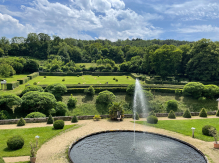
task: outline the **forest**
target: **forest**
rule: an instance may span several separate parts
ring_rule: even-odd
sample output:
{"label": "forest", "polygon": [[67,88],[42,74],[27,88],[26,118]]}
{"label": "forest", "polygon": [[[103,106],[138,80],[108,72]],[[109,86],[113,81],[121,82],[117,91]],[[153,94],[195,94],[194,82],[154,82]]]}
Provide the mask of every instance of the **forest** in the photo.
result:
{"label": "forest", "polygon": [[[42,33],[29,33],[27,38],[21,37],[14,37],[10,39],[3,37],[0,38],[0,76],[9,76],[15,74],[20,74],[28,72],[40,71],[49,72],[77,72],[84,71],[107,72],[129,72],[160,76],[164,81],[169,76],[175,76],[179,75],[187,77],[190,81],[194,80],[205,81],[214,81],[219,79],[219,42],[215,41],[215,42],[204,38],[195,42],[172,40],[149,40],[135,39],[117,40],[116,42],[112,42],[109,40],[79,40],[72,38],[67,38],[63,39],[58,36],[49,37],[49,35]],[[86,68],[82,66],[78,66],[74,63],[96,63],[97,66],[93,66]],[[45,60],[46,64],[41,65],[33,59]]]}

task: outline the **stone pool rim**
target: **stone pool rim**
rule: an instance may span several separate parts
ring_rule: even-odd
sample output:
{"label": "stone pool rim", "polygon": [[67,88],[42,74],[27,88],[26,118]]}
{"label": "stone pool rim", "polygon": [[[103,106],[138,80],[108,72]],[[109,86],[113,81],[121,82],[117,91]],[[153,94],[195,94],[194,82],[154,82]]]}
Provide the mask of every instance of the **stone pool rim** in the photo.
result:
{"label": "stone pool rim", "polygon": [[[134,132],[134,130],[104,130],[106,131],[101,131],[92,133],[82,137],[78,139],[72,143],[68,150],[68,156],[70,163],[74,163],[70,156],[71,149],[79,142],[88,137],[104,133],[117,132]],[[197,152],[202,155],[204,159],[207,162],[205,163],[209,163],[207,158],[203,153],[203,152],[194,146],[186,142],[176,138],[169,136],[168,136],[161,134],[150,132],[145,131],[135,130],[135,132],[142,133],[152,134],[164,137],[169,138],[173,140],[177,141],[186,145],[192,148]]]}

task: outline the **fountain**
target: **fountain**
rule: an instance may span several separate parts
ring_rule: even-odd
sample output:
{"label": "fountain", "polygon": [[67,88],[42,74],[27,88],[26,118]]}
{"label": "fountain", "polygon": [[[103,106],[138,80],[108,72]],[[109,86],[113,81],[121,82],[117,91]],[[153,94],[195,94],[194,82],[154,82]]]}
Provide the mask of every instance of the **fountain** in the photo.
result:
{"label": "fountain", "polygon": [[[135,131],[135,117],[134,120],[134,143],[133,140],[133,130],[116,130],[104,131],[85,136],[72,144],[69,149],[68,153],[70,161],[73,163],[109,163],[113,162],[120,163],[140,163],[144,162],[149,163],[159,162],[178,163],[190,162],[197,163],[206,163],[207,160],[203,153],[197,149],[193,146],[183,141],[163,135],[151,133],[140,131]],[[141,111],[142,114],[145,115],[147,110],[144,94],[139,81],[136,79],[134,98],[133,104],[133,108],[134,118],[137,111]]]}

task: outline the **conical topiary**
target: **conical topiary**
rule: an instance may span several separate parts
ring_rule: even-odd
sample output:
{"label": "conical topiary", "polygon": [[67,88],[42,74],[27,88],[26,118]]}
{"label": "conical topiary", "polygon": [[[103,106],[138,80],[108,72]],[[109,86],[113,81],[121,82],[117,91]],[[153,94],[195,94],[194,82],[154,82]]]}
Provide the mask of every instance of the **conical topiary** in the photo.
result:
{"label": "conical topiary", "polygon": [[176,118],[175,113],[173,110],[171,110],[168,115],[168,118],[173,119],[175,119]]}
{"label": "conical topiary", "polygon": [[217,110],[216,115],[217,116],[219,116],[219,110]]}
{"label": "conical topiary", "polygon": [[47,124],[53,124],[53,119],[51,114],[50,113],[48,120],[47,119]]}
{"label": "conical topiary", "polygon": [[77,117],[74,115],[71,121],[73,123],[77,123],[78,121]]}
{"label": "conical topiary", "polygon": [[138,120],[139,120],[139,115],[136,111],[135,116],[135,118],[133,113],[133,119]]}
{"label": "conical topiary", "polygon": [[26,122],[26,121],[21,117],[17,124],[17,126],[25,126]]}
{"label": "conical topiary", "polygon": [[191,118],[191,114],[188,108],[184,113],[183,116],[185,118]]}
{"label": "conical topiary", "polygon": [[199,114],[199,117],[207,117],[207,113],[206,109],[202,108],[202,109]]}

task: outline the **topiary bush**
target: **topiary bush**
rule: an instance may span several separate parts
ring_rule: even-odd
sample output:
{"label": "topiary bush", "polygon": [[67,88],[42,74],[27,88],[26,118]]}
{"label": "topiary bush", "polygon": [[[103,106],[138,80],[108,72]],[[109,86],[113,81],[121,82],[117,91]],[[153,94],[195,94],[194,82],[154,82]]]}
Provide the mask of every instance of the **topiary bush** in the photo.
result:
{"label": "topiary bush", "polygon": [[173,119],[175,119],[176,118],[175,113],[173,110],[171,110],[168,115],[168,118]]}
{"label": "topiary bush", "polygon": [[35,85],[31,85],[26,87],[25,88],[21,93],[21,97],[22,96],[26,93],[32,91],[44,92],[43,88],[40,86]]}
{"label": "topiary bush", "polygon": [[71,109],[75,108],[75,107],[77,103],[77,98],[74,98],[72,94],[71,95],[71,96],[68,101],[67,104],[68,108]]}
{"label": "topiary bush", "polygon": [[157,124],[158,120],[159,119],[155,116],[151,115],[147,117],[147,122],[153,124]]}
{"label": "topiary bush", "polygon": [[150,111],[148,116],[152,116],[151,115],[155,116],[157,115],[153,112],[155,111],[151,111],[151,113]]}
{"label": "topiary bush", "polygon": [[33,112],[29,114],[24,118],[45,118],[46,116],[46,115],[40,112]]}
{"label": "topiary bush", "polygon": [[54,129],[63,129],[65,124],[64,125],[64,121],[62,120],[56,120],[53,124]]}
{"label": "topiary bush", "polygon": [[19,136],[21,135],[15,135],[17,136],[10,137],[7,142],[8,149],[9,148],[13,150],[21,149],[22,148],[24,144],[24,140],[23,137]]}
{"label": "topiary bush", "polygon": [[167,101],[167,108],[166,109],[168,114],[171,110],[176,111],[177,111],[178,107],[178,102],[175,100],[171,100]]}
{"label": "topiary bush", "polygon": [[1,157],[0,158],[0,163],[5,163],[4,159]]}
{"label": "topiary bush", "polygon": [[56,102],[56,107],[55,105],[56,112],[56,116],[65,116],[65,114],[68,110],[68,109],[67,105],[63,102],[59,101],[60,102]]}
{"label": "topiary bush", "polygon": [[183,95],[188,96],[192,96],[192,97],[197,99],[202,96],[203,91],[204,89],[204,85],[202,83],[196,82],[191,82],[187,84],[186,84],[183,89]]}
{"label": "topiary bush", "polygon": [[50,114],[47,120],[47,124],[53,124],[53,119],[51,114]]}
{"label": "topiary bush", "polygon": [[17,126],[25,126],[26,122],[26,121],[21,117],[17,124]]}
{"label": "topiary bush", "polygon": [[216,130],[216,128],[210,125],[207,125],[203,126],[202,130],[202,134],[208,136],[212,136],[209,131],[210,128],[212,128]]}
{"label": "topiary bush", "polygon": [[73,123],[77,123],[78,121],[77,117],[74,115],[71,121]]}
{"label": "topiary bush", "polygon": [[139,115],[136,111],[135,115],[135,117],[133,113],[133,119],[138,120],[139,120]]}
{"label": "topiary bush", "polygon": [[101,116],[99,115],[95,115],[93,118],[93,120],[99,121],[101,118]]}
{"label": "topiary bush", "polygon": [[[91,85],[90,87],[84,90],[84,93],[89,96],[94,96],[95,94],[95,90]],[[108,83],[108,82],[107,81],[107,83]]]}
{"label": "topiary bush", "polygon": [[199,114],[199,117],[207,117],[207,113],[206,109],[202,108],[202,109]]}
{"label": "topiary bush", "polygon": [[63,78],[62,81],[65,81],[65,78]]}
{"label": "topiary bush", "polygon": [[186,118],[191,118],[191,114],[188,108],[183,114],[183,117]]}
{"label": "topiary bush", "polygon": [[34,82],[33,85],[37,85],[37,82]]}
{"label": "topiary bush", "polygon": [[217,116],[219,116],[219,110],[217,110],[216,115]]}
{"label": "topiary bush", "polygon": [[113,80],[117,79],[115,78],[114,76]]}

